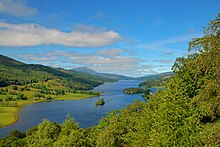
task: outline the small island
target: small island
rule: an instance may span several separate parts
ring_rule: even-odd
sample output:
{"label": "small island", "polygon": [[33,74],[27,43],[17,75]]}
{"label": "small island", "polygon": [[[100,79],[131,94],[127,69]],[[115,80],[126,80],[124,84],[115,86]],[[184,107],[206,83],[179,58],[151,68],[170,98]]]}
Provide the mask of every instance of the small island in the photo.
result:
{"label": "small island", "polygon": [[137,94],[144,93],[144,89],[140,88],[127,88],[123,90],[123,93],[126,94]]}
{"label": "small island", "polygon": [[101,106],[105,104],[105,102],[103,98],[101,99],[96,102],[96,106]]}

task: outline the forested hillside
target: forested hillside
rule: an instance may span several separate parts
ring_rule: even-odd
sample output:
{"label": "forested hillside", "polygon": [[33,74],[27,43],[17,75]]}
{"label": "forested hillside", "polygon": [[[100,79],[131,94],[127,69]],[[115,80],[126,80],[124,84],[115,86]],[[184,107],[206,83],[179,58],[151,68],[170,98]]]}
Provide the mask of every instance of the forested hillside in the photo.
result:
{"label": "forested hillside", "polygon": [[100,146],[149,146],[220,146],[220,59],[220,14],[205,28],[204,37],[193,39],[189,44],[189,52],[188,57],[183,57],[177,58],[173,68],[175,75],[166,83],[166,90],[159,91],[150,97],[150,100],[146,103],[137,101],[132,105],[127,106],[127,108],[118,111],[114,111],[105,118],[104,117],[96,127],[84,129],[80,128],[69,116],[63,124],[57,124],[46,120],[37,126],[32,128],[24,133],[13,131],[9,137],[1,140],[1,145],[28,146]]}
{"label": "forested hillside", "polygon": [[164,73],[152,75],[144,76],[136,79],[147,81],[157,80],[161,80],[161,79],[173,76],[175,74],[172,72],[164,72]]}
{"label": "forested hillside", "polygon": [[106,81],[114,81],[109,79],[105,78],[77,72],[65,70],[66,69],[59,69],[41,65],[37,64],[26,64],[2,55],[0,55],[0,87],[7,86],[12,84],[19,85],[23,85],[35,83],[40,82],[45,82],[52,79],[55,80],[62,80],[62,84],[67,87],[69,88],[76,89],[91,89],[95,86],[97,86],[101,84]]}

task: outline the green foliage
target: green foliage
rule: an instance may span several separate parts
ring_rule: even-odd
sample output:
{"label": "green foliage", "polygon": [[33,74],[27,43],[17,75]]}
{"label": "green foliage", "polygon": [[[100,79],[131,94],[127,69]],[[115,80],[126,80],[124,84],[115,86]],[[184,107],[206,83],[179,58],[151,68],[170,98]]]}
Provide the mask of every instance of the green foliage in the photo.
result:
{"label": "green foliage", "polygon": [[13,86],[12,89],[13,90],[17,90],[18,89],[17,86]]}
{"label": "green foliage", "polygon": [[144,89],[140,88],[127,88],[123,90],[123,93],[128,94],[135,94],[144,93]]}
{"label": "green foliage", "polygon": [[23,132],[17,131],[19,130],[16,130],[12,131],[7,139],[1,139],[0,141],[0,145],[3,146],[24,146],[25,142],[23,138],[27,137],[25,136],[27,135]]}
{"label": "green foliage", "polygon": [[219,120],[213,123],[208,123],[208,124],[203,126],[202,130],[198,137],[199,137],[203,146],[219,146],[220,144],[220,122]]}
{"label": "green foliage", "polygon": [[149,100],[151,95],[151,89],[149,88],[145,88],[143,95],[142,93],[142,98],[145,100]]}
{"label": "green foliage", "polygon": [[103,98],[101,99],[96,102],[96,106],[100,106],[105,104],[105,102]]}
{"label": "green foliage", "polygon": [[21,132],[17,130],[15,130],[11,132],[9,136],[9,137],[22,138],[26,137],[25,133]]}
{"label": "green foliage", "polygon": [[168,81],[170,77],[165,77],[167,78],[162,78],[158,80],[148,80],[139,84],[140,87],[147,88],[158,86],[165,86],[167,81]]}
{"label": "green foliage", "polygon": [[60,131],[61,133],[61,129],[60,125],[55,124],[57,123],[49,122],[48,120],[44,120],[41,124],[39,124],[36,131],[32,135],[28,136],[27,137],[26,139],[28,147],[29,145],[38,146],[51,146],[52,143],[56,140],[59,135]]}
{"label": "green foliage", "polygon": [[27,97],[22,93],[20,94],[18,94],[17,99],[23,100],[27,100]]}
{"label": "green foliage", "polygon": [[18,103],[17,102],[3,101],[1,103],[0,101],[0,106],[3,107],[18,107]]}

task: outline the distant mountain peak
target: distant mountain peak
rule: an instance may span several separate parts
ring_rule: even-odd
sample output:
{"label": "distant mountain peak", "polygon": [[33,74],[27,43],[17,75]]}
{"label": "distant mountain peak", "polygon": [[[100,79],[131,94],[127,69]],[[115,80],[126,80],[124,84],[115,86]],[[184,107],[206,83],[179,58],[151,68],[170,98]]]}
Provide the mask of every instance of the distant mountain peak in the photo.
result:
{"label": "distant mountain peak", "polygon": [[99,73],[87,67],[78,67],[70,70],[73,71],[85,73],[89,74],[96,75]]}
{"label": "distant mountain peak", "polygon": [[114,74],[106,73],[100,73],[93,70],[87,67],[76,67],[78,68],[71,69],[71,71],[82,72],[80,73],[85,73],[98,76],[111,79],[118,80],[128,80],[133,79],[132,77],[128,77],[123,75]]}

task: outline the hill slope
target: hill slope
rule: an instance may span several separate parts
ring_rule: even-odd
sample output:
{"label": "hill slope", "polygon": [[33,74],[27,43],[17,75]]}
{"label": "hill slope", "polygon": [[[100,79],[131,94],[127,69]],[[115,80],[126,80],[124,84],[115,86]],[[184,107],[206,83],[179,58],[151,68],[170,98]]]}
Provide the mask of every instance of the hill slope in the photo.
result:
{"label": "hill slope", "polygon": [[6,65],[23,65],[25,64],[21,62],[13,59],[0,54],[0,63]]}
{"label": "hill slope", "polygon": [[104,73],[100,73],[86,67],[81,67],[77,68],[71,69],[71,71],[75,71],[83,73],[85,73],[98,76],[111,79],[116,80],[128,80],[133,79],[135,78],[125,76],[123,75],[112,74]]}
{"label": "hill slope", "polygon": [[158,80],[168,77],[166,78],[173,76],[174,74],[172,71],[170,72],[166,72],[158,74],[145,76],[138,78],[137,79],[146,81],[151,80]]}
{"label": "hill slope", "polygon": [[70,71],[63,69],[59,69],[42,65],[36,64],[27,64],[20,62],[8,57],[1,55],[0,56],[0,86],[6,86],[11,84],[22,85],[34,83],[41,81],[46,81],[52,79],[58,79],[62,80],[62,84],[70,88],[81,89],[91,89],[95,86],[97,86],[103,83],[104,82],[108,82],[113,80],[96,76],[95,76],[87,74],[83,74],[78,72]]}

